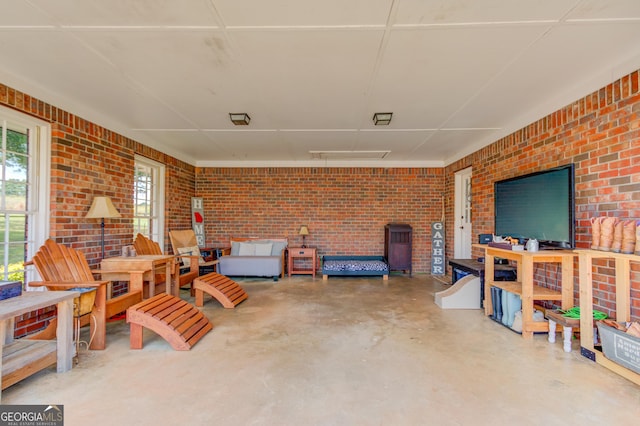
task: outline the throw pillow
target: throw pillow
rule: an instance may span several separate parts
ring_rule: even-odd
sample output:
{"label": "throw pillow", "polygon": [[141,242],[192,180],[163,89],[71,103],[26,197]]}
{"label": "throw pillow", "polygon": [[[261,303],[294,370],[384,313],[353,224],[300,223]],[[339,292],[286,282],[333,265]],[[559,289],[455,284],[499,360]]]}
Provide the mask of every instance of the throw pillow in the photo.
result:
{"label": "throw pillow", "polygon": [[[204,260],[202,259],[200,251],[198,246],[189,246],[191,247],[186,247],[178,248],[178,253],[182,255],[189,255],[194,256],[192,255],[198,256],[199,262],[199,264],[204,262]],[[188,267],[190,266],[190,264],[191,258],[187,256],[181,258],[184,265]]]}
{"label": "throw pillow", "polygon": [[231,244],[231,250],[230,255],[232,256],[236,256],[239,254],[240,242],[232,241]]}
{"label": "throw pillow", "polygon": [[260,243],[258,244],[254,244],[255,248],[255,255],[258,256],[270,256],[271,254],[272,247],[272,243]]}
{"label": "throw pillow", "polygon": [[255,244],[245,243],[240,243],[240,245],[238,253],[239,256],[254,256],[255,254],[255,248],[256,250]]}

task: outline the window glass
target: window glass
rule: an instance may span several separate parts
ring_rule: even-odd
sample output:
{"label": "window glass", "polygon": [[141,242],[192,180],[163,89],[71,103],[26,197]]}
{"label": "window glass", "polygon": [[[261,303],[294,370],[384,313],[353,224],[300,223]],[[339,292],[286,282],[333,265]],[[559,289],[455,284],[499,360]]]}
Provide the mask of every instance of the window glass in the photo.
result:
{"label": "window glass", "polygon": [[1,176],[0,183],[0,257],[2,261],[0,265],[0,279],[13,281],[14,280],[25,281],[23,264],[26,259],[26,251],[28,240],[28,234],[29,222],[36,213],[30,210],[29,201],[29,191],[32,184],[30,176],[30,150],[29,133],[26,129],[14,128],[10,122],[3,120],[1,130],[2,139],[0,153]]}

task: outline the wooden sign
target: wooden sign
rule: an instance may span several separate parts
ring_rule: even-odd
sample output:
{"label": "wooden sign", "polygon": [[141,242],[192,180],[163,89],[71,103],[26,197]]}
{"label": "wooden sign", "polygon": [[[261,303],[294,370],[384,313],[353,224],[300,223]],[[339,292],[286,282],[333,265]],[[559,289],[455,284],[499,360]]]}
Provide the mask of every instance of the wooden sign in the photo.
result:
{"label": "wooden sign", "polygon": [[445,260],[445,243],[444,222],[433,222],[431,226],[431,237],[432,241],[431,260],[431,275],[443,275],[446,273]]}
{"label": "wooden sign", "polygon": [[192,228],[195,234],[198,246],[203,248],[205,245],[204,215],[203,208],[203,198],[199,197],[191,197],[192,221]]}

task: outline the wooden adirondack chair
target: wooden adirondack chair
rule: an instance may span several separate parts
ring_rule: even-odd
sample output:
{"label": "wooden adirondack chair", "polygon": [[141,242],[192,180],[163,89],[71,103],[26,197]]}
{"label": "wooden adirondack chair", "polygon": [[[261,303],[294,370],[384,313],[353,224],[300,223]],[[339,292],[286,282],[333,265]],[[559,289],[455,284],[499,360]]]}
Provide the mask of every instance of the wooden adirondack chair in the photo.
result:
{"label": "wooden adirondack chair", "polygon": [[[211,272],[215,272],[218,261],[214,256],[202,256],[201,252],[207,252],[211,249],[200,249],[198,245],[195,233],[191,228],[186,230],[173,230],[169,232],[173,252],[177,255],[188,254],[197,256],[200,270],[200,274],[205,274]],[[183,258],[183,263],[188,267],[191,259]]]}
{"label": "wooden adirondack chair", "polygon": [[[179,281],[179,286],[182,287],[189,285],[191,294],[193,297],[195,293],[193,286],[193,280],[199,276],[199,259],[197,255],[176,255],[176,261],[174,264],[174,268],[180,268]],[[161,255],[163,254],[161,249],[157,242],[153,241],[142,234],[138,233],[134,241],[134,248],[136,249],[136,253],[142,255]],[[190,258],[190,266],[181,268],[177,260],[177,259],[186,257]],[[165,281],[164,274],[156,274],[163,276],[158,276],[157,282],[161,282]]]}
{"label": "wooden adirondack chair", "polygon": [[89,348],[96,350],[106,349],[106,320],[111,317],[142,301],[143,275],[145,271],[129,271],[130,279],[128,292],[119,296],[107,299],[107,285],[110,281],[97,281],[93,276],[100,271],[90,269],[89,265],[83,253],[48,239],[33,257],[32,261],[25,264],[34,264],[43,281],[30,282],[29,286],[45,286],[50,290],[68,290],[72,288],[85,287],[96,288],[95,302],[92,310],[93,322],[87,316],[83,323],[90,322],[92,339]]}

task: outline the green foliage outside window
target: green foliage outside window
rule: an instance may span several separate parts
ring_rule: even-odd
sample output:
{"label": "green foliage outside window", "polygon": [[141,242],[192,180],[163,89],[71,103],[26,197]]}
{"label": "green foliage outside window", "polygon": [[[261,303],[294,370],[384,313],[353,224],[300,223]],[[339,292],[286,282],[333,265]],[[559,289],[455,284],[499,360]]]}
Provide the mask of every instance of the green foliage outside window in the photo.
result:
{"label": "green foliage outside window", "polygon": [[[28,184],[28,166],[29,162],[28,155],[29,147],[27,134],[9,129],[7,129],[5,143],[0,153],[0,163],[4,171],[4,180],[0,182],[3,198],[1,207],[3,212],[0,216],[0,243],[4,243],[0,247],[0,280],[20,281],[24,282],[25,243],[27,236]],[[3,130],[0,126],[0,135]]]}

